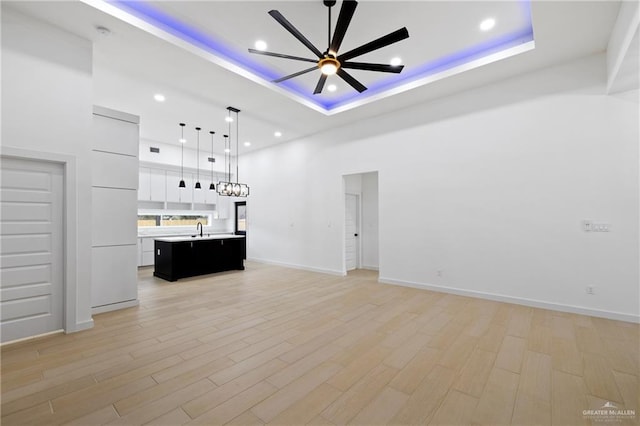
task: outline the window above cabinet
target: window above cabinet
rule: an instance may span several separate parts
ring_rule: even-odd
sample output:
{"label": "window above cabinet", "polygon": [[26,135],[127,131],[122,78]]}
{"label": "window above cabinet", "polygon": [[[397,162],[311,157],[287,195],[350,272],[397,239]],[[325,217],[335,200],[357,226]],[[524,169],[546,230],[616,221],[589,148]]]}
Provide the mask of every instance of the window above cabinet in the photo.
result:
{"label": "window above cabinet", "polygon": [[142,214],[138,213],[138,227],[158,227],[195,226],[201,222],[203,226],[207,226],[211,225],[213,214]]}

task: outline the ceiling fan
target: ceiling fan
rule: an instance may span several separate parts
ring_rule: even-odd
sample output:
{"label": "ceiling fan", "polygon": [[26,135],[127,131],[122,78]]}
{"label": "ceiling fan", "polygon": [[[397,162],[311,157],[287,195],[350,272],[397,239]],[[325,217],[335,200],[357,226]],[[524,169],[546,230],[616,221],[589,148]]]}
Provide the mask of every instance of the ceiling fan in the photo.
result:
{"label": "ceiling fan", "polygon": [[269,14],[297,39],[319,58],[313,59],[253,49],[248,49],[250,53],[314,63],[313,67],[273,80],[275,84],[315,70],[319,68],[322,73],[313,93],[317,94],[321,93],[328,76],[336,74],[360,93],[368,89],[344,69],[350,69],[394,73],[400,73],[404,67],[403,65],[394,65],[357,62],[350,62],[349,60],[400,41],[409,37],[408,30],[404,27],[342,54],[338,54],[339,50],[348,27],[357,6],[357,0],[343,0],[333,36],[331,39],[331,8],[336,4],[336,0],[323,0],[324,5],[328,7],[328,47],[324,53],[317,48],[277,10],[270,10]]}

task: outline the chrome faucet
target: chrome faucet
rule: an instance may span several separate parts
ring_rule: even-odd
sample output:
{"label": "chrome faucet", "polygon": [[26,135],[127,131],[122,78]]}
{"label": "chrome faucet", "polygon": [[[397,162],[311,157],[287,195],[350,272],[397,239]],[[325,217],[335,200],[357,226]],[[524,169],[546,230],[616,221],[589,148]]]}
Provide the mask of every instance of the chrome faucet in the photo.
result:
{"label": "chrome faucet", "polygon": [[201,222],[197,222],[197,223],[196,227],[198,232],[199,229],[200,233],[200,237],[203,237],[203,226]]}

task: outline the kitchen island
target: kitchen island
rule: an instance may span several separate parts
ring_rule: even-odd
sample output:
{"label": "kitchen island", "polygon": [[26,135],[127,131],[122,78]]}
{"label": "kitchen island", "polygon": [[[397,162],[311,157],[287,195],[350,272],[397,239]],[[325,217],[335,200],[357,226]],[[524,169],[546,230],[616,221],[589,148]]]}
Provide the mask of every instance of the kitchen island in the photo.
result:
{"label": "kitchen island", "polygon": [[170,281],[175,281],[182,278],[230,270],[244,270],[243,260],[245,243],[245,235],[206,235],[204,236],[155,238],[154,247],[154,276]]}

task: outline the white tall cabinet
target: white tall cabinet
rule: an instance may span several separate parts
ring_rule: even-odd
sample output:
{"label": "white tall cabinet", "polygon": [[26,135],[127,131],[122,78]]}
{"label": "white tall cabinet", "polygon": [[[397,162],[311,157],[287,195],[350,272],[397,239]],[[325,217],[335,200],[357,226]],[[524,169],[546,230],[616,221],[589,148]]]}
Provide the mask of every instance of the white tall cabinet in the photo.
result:
{"label": "white tall cabinet", "polygon": [[92,173],[92,306],[93,314],[138,305],[137,282],[137,207],[139,176],[138,158],[139,152],[139,117],[101,107],[94,106],[93,118]]}

